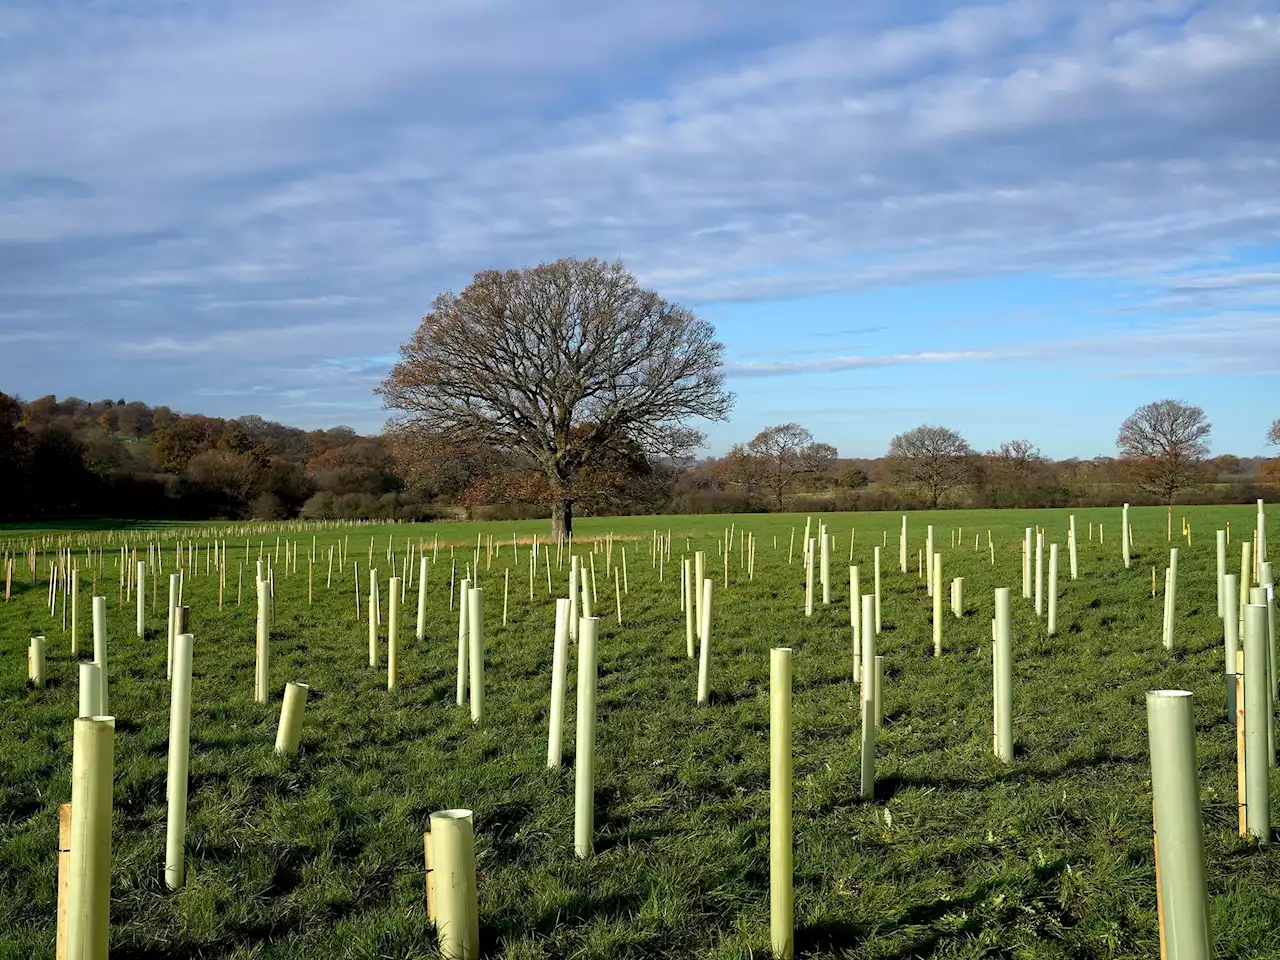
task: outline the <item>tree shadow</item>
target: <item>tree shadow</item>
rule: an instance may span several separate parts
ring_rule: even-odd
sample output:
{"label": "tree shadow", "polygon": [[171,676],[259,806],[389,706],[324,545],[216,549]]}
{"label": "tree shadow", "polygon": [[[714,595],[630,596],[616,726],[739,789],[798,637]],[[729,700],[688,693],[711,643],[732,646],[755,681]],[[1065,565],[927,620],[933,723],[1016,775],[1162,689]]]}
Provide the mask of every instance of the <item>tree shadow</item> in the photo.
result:
{"label": "tree shadow", "polygon": [[[973,933],[982,922],[976,912],[970,915],[960,924],[945,931],[932,929],[941,919],[958,912],[968,913],[987,899],[1004,882],[998,878],[981,882],[962,897],[941,898],[907,907],[898,917],[886,924],[873,927],[838,918],[828,918],[798,927],[795,932],[796,956],[833,954],[848,950],[866,942],[871,937],[886,937],[906,931],[918,931],[919,935],[893,952],[880,955],[883,960],[909,960],[929,954],[946,940],[965,937]],[[1039,885],[1056,878],[1066,869],[1066,857],[1044,863],[1032,871],[1033,882]]]}

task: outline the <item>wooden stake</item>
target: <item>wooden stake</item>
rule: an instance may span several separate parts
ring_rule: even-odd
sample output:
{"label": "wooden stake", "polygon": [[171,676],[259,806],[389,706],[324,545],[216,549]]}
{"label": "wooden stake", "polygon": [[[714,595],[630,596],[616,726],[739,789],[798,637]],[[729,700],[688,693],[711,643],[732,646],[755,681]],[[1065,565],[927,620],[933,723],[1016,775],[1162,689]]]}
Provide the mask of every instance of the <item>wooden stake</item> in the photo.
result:
{"label": "wooden stake", "polygon": [[71,838],[71,803],[64,803],[59,806],[59,832],[57,866],[57,911],[55,951],[56,960],[67,960],[67,933],[69,904],[67,895],[69,879]]}
{"label": "wooden stake", "polygon": [[427,913],[429,922],[434,923],[436,919],[436,902],[433,863],[433,850],[431,832],[427,830],[424,834],[425,891]]}
{"label": "wooden stake", "polygon": [[[1244,652],[1241,648],[1236,654],[1236,730],[1237,752],[1238,810],[1238,824],[1239,836],[1247,836],[1246,797],[1245,741],[1245,693]],[[1234,616],[1234,610],[1226,615]]]}

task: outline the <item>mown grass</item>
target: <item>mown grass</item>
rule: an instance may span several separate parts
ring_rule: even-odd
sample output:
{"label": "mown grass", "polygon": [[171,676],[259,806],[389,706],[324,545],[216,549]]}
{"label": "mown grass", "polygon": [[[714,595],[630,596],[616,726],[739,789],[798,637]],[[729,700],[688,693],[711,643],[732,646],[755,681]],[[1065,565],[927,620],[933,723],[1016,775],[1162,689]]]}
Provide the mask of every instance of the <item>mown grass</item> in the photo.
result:
{"label": "mown grass", "polygon": [[[786,563],[792,516],[583,520],[577,534],[631,536],[623,626],[613,619],[613,589],[597,556],[601,616],[596,857],[573,858],[572,689],[568,698],[566,768],[544,769],[553,608],[542,569],[530,604],[524,550],[512,573],[509,626],[501,627],[501,591],[511,532],[543,532],[546,524],[441,525],[360,530],[350,544],[364,571],[371,532],[385,584],[387,533],[457,544],[460,569],[481,530],[509,541],[483,578],[487,605],[486,726],[476,730],[454,702],[456,618],[448,609],[448,562],[431,570],[427,639],[402,641],[398,690],[367,664],[367,624],[355,617],[350,565],[326,592],[320,564],[314,605],[307,605],[305,566],[278,581],[270,705],[253,704],[253,604],[218,608],[215,577],[188,580],[195,648],[187,887],[172,894],[163,885],[168,707],[162,597],[144,642],[134,637],[132,608],[117,608],[114,567],[108,567],[111,711],[117,715],[112,958],[417,958],[437,955],[423,905],[422,833],[432,810],[462,806],[475,810],[484,952],[506,958],[768,956],[768,648],[794,646],[796,917],[798,955],[902,960],[914,957],[1153,958],[1157,942],[1144,691],[1172,686],[1194,690],[1213,926],[1219,957],[1280,956],[1280,854],[1236,836],[1234,733],[1223,716],[1221,633],[1216,615],[1213,528],[1233,522],[1232,566],[1254,514],[1250,507],[1180,509],[1194,527],[1193,547],[1181,542],[1176,645],[1171,655],[1160,644],[1161,600],[1150,599],[1150,566],[1167,562],[1164,510],[1134,510],[1135,563],[1127,572],[1120,561],[1119,510],[1078,510],[1081,580],[1068,580],[1065,511],[952,512],[910,515],[911,573],[897,571],[898,514],[826,515],[836,540],[833,604],[804,619],[802,567]],[[23,575],[19,595],[0,612],[0,958],[53,957],[57,805],[69,799],[70,743],[77,698],[75,665],[58,619],[49,618],[44,581],[31,589]],[[728,589],[717,589],[709,708],[695,708],[696,664],[687,658],[675,571],[661,584],[647,557],[651,529],[673,530],[677,559],[687,546],[710,551],[709,576],[722,579],[715,543],[731,521],[758,535],[756,579],[747,582],[733,554]],[[878,738],[876,800],[858,800],[858,710],[851,675],[847,564],[850,525],[867,590],[872,545],[889,533],[883,554],[887,721]],[[1005,767],[991,755],[990,592],[1003,584],[1014,588],[1016,763]],[[1020,592],[1022,528],[1038,522],[1062,545],[1058,636],[1049,637]],[[943,658],[932,658],[931,608],[914,562],[929,522],[935,523],[946,577],[965,576],[967,609],[961,620],[945,613]],[[311,684],[300,756],[284,761],[272,753],[281,690],[287,678]],[[50,688],[38,693],[25,685],[26,638],[37,630],[48,637]],[[989,528],[997,546],[994,568],[984,545]],[[86,635],[90,589],[80,596]],[[320,557],[338,536],[320,536]]]}

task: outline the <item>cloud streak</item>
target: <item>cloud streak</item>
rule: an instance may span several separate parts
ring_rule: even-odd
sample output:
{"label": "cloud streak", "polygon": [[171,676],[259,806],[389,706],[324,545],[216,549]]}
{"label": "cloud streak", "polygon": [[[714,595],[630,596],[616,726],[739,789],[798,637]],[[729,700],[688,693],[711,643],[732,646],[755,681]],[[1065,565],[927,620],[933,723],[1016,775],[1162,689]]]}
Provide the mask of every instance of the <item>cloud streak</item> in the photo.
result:
{"label": "cloud streak", "polygon": [[[1123,371],[1140,372],[1183,350],[1208,350],[1219,369],[1264,369],[1267,355],[1227,322],[1220,338],[1172,326],[1174,317],[1237,311],[1271,318],[1280,289],[1274,256],[1242,257],[1280,237],[1280,123],[1270,101],[1280,82],[1280,16],[1272,5],[1244,0],[1085,4],[1040,0],[905,7],[882,0],[849,8],[808,1],[781,8],[723,0],[608,4],[377,0],[358,6],[285,0],[269,5],[89,6],[72,18],[55,6],[20,0],[0,18],[0,140],[15,147],[0,152],[0,293],[8,309],[76,333],[63,362],[0,314],[0,375],[24,386],[40,370],[117,384],[141,379],[187,403],[198,388],[238,392],[274,377],[302,383],[289,402],[346,403],[366,429],[380,418],[364,381],[332,400],[345,358],[391,356],[440,290],[461,288],[475,271],[574,255],[622,256],[644,282],[696,308],[1046,275],[1128,285],[1131,307],[1162,316],[1163,327],[1054,341],[1067,350],[1098,349]],[[1050,339],[1030,329],[1020,340],[923,353],[908,329],[851,325],[847,318],[765,357],[737,356],[728,371],[739,382],[832,372],[1037,359]],[[871,332],[884,350],[850,347]],[[846,345],[811,351],[823,336]]]}
{"label": "cloud streak", "polygon": [[726,375],[736,378],[794,375],[812,373],[822,373],[918,364],[942,364],[979,361],[1011,356],[1011,352],[981,351],[956,351],[952,352],[928,352],[874,356],[858,355],[770,361],[737,361],[726,364]]}

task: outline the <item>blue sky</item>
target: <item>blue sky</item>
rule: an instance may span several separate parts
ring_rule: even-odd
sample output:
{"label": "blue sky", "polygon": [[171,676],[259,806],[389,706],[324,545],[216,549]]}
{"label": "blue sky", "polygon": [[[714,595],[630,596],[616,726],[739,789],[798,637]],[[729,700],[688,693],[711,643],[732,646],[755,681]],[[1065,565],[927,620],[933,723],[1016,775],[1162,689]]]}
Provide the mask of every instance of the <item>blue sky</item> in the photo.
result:
{"label": "blue sky", "polygon": [[0,391],[128,398],[226,416],[253,412],[308,428],[344,423],[373,432],[385,416],[371,391],[438,291],[464,287],[474,272],[573,256],[621,257],[643,282],[711,318],[724,342],[737,405],[730,422],[708,428],[713,453],[774,423],[797,420],[848,456],[880,456],[892,435],[927,421],[956,427],[980,450],[1024,436],[1055,457],[1113,454],[1117,425],[1136,405],[1170,395],[1204,407],[1214,425],[1214,450],[1256,456],[1280,407],[1280,12],[1275,4],[1040,0],[996,4],[760,2],[417,0],[141,3],[8,0],[0,17]]}

